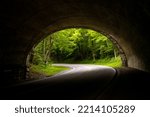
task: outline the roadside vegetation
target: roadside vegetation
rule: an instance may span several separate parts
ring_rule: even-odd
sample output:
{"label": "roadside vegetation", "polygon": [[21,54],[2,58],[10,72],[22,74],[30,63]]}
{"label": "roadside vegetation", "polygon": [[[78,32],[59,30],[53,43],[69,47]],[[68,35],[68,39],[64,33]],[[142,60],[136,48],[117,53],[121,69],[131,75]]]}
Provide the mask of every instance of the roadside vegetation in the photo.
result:
{"label": "roadside vegetation", "polygon": [[70,28],[72,29],[67,29],[56,32],[48,36],[44,39],[37,45],[35,45],[30,53],[29,52],[28,59],[28,63],[31,67],[30,68],[30,72],[34,73],[43,74],[46,76],[50,76],[64,70],[69,69],[69,68],[60,67],[56,66],[52,66],[52,63],[74,63],[91,64],[104,65],[114,67],[120,67],[122,66],[122,62],[117,49],[109,39],[105,36],[95,31],[89,29],[77,28]]}
{"label": "roadside vegetation", "polygon": [[112,67],[117,68],[122,66],[121,58],[119,56],[115,58],[114,57],[112,58],[106,58],[98,60],[93,61],[89,60],[84,60],[77,63],[85,64],[89,64],[102,65],[108,66]]}
{"label": "roadside vegetation", "polygon": [[62,71],[69,70],[70,68],[65,67],[61,66],[57,66],[45,65],[47,66],[43,65],[33,65],[35,64],[31,65],[30,69],[33,73],[45,76],[47,77],[52,76]]}

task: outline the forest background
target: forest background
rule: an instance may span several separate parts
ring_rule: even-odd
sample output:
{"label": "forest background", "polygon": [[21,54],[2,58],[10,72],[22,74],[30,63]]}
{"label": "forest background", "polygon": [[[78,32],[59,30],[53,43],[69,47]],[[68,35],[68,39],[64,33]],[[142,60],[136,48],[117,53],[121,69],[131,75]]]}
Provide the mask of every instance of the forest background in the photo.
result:
{"label": "forest background", "polygon": [[[114,45],[106,36],[102,35],[102,34],[90,29],[78,28],[73,28],[69,29],[65,29],[51,34],[44,39],[37,45],[35,45],[30,53],[29,52],[28,59],[28,63],[30,64],[30,68],[32,72],[37,72],[43,74],[51,75],[54,74],[62,70],[66,70],[68,68],[61,67],[55,67],[51,65],[54,63],[65,63],[92,64],[96,64],[109,66],[114,67],[120,67],[122,63],[120,58],[118,49],[114,46]],[[53,72],[55,73],[49,73],[51,72],[49,71]],[[56,69],[58,68],[58,71]]]}

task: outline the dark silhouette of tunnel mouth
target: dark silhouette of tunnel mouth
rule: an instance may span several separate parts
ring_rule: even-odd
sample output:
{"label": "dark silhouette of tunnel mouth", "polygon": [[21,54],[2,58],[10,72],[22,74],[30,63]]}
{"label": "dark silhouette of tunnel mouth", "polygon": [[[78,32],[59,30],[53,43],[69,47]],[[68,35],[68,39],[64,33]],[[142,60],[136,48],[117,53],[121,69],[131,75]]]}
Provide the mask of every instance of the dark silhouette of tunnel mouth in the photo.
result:
{"label": "dark silhouette of tunnel mouth", "polygon": [[[65,26],[67,27],[63,27],[59,28],[56,30],[51,31],[43,35],[39,34],[42,35],[37,38],[40,38],[36,40],[39,40],[33,44],[32,48],[37,46],[44,38],[45,40],[45,36],[46,38],[47,36],[57,32],[60,31],[68,29],[73,29],[71,28],[78,29],[80,28],[85,29],[89,29],[97,32],[107,37],[117,49],[119,53],[120,58],[121,56],[121,60],[122,64],[121,62],[122,67],[128,67],[128,63],[127,65],[128,61],[127,63],[127,58],[124,51],[120,45],[117,41],[117,40],[113,38],[113,36],[105,32],[97,30],[88,26]],[[30,48],[30,50],[29,53],[31,50]],[[26,59],[27,61],[27,58]]]}
{"label": "dark silhouette of tunnel mouth", "polygon": [[[36,0],[38,1],[28,0],[24,1],[20,0],[15,0],[11,3],[2,1],[1,31],[1,42],[0,53],[1,80],[1,84],[4,85],[5,81],[10,83],[17,79],[24,79],[26,75],[26,70],[27,66],[26,64],[27,56],[33,46],[37,44],[48,35],[61,30],[71,28],[86,28],[94,30],[108,37],[114,44],[118,48],[122,60],[123,68],[115,69],[117,71],[116,78],[114,78],[112,83],[112,75],[110,75],[110,79],[108,81],[109,84],[101,87],[104,83],[103,81],[107,81],[109,73],[103,72],[106,77],[102,77],[102,80],[98,77],[94,79],[92,74],[91,79],[88,80],[84,78],[83,79],[86,83],[77,77],[73,81],[69,79],[61,82],[61,80],[45,82],[44,83],[40,82],[22,87],[11,88],[5,91],[5,89],[1,89],[1,98],[10,99],[19,99],[27,99],[44,98],[59,99],[57,98],[66,99],[86,99],[95,99],[93,93],[100,89],[107,88],[98,99],[150,99],[149,91],[150,87],[149,83],[150,81],[149,74],[147,75],[144,71],[150,72],[150,61],[149,63],[150,55],[150,45],[149,47],[150,39],[149,30],[146,29],[149,28],[150,22],[149,23],[150,15],[149,2],[145,1],[129,1],[117,0],[113,1],[99,0],[85,0],[80,2],[75,0],[42,0],[44,1]],[[44,88],[34,93],[30,92],[33,87],[38,88],[43,85]],[[28,93],[21,96],[19,93],[24,93],[25,90]],[[70,87],[72,92],[68,91]],[[85,95],[85,91],[87,92]],[[50,90],[55,89],[57,90]]]}

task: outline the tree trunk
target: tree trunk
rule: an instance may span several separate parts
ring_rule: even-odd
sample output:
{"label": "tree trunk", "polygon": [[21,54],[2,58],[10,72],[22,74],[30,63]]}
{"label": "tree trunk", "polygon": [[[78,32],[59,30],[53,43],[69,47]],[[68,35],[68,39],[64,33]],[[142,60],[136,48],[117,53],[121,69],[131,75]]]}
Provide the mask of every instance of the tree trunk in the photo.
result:
{"label": "tree trunk", "polygon": [[115,49],[114,50],[114,57],[116,58],[117,57],[117,53]]}
{"label": "tree trunk", "polygon": [[43,54],[43,61],[46,66],[46,44],[45,46],[46,43],[44,39],[43,42],[43,46],[42,44]]}
{"label": "tree trunk", "polygon": [[53,39],[50,35],[49,42],[49,52],[48,56],[49,60],[51,60],[51,56],[53,43]]}
{"label": "tree trunk", "polygon": [[93,58],[93,62],[95,62],[95,55],[96,55],[93,51],[92,56]]}

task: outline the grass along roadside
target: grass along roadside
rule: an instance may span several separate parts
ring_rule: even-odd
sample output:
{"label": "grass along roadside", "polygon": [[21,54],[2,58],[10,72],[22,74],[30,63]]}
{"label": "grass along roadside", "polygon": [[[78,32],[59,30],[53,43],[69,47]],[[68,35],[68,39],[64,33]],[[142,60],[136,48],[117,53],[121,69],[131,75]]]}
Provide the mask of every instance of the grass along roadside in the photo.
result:
{"label": "grass along roadside", "polygon": [[65,67],[61,66],[57,66],[47,65],[34,65],[32,64],[29,71],[31,72],[29,73],[31,78],[34,79],[38,79],[46,76],[46,77],[55,75],[56,74],[62,71],[69,70],[70,68]]}
{"label": "grass along roadside", "polygon": [[[30,79],[39,79],[44,78],[50,76],[52,76],[62,71],[68,70],[71,69],[66,67],[60,66],[44,65],[34,65],[32,64],[29,71],[30,71],[29,74]],[[75,62],[76,63],[72,62],[75,64],[88,64],[103,65],[113,67],[115,68],[120,67],[122,66],[122,62],[120,57],[115,57],[117,58],[107,58],[93,61],[91,60],[86,60]]]}
{"label": "grass along roadside", "polygon": [[93,61],[89,60],[85,60],[78,62],[81,64],[89,64],[102,65],[109,66],[115,68],[123,66],[122,65],[121,57],[115,57],[117,58],[112,57],[114,58],[106,58],[98,60]]}

